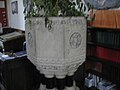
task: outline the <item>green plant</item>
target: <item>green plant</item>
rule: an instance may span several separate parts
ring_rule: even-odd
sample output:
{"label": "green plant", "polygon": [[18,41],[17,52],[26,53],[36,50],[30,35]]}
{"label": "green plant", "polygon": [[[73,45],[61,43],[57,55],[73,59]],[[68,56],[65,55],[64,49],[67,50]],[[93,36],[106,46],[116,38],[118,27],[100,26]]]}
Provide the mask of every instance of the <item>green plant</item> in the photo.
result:
{"label": "green plant", "polygon": [[[83,5],[83,2],[81,5],[81,0],[22,0],[26,3],[24,4],[25,8],[24,12],[25,14],[25,19],[28,18],[30,26],[31,26],[32,22],[31,24],[31,17],[45,17],[45,27],[50,26],[50,22],[51,22],[48,17],[53,17],[53,16],[57,17],[60,16],[64,17],[69,16],[69,17],[74,16],[83,16],[87,18],[89,16],[85,16],[84,10],[87,8]],[[88,10],[90,10],[91,6],[88,6]]]}
{"label": "green plant", "polygon": [[[29,3],[29,9],[25,9],[25,13],[27,11],[26,17],[44,17],[59,16],[83,16],[82,8],[80,6],[80,1],[82,0],[76,0],[76,2],[73,0],[31,0],[31,3]],[[42,14],[40,13],[45,12]]]}

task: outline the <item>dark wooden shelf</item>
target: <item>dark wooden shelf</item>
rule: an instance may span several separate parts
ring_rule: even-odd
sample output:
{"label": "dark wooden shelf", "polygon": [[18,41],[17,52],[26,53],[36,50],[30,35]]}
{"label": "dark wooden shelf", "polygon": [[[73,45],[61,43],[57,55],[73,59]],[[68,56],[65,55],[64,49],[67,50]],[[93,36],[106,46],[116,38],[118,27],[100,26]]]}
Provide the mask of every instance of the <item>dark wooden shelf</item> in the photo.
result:
{"label": "dark wooden shelf", "polygon": [[91,42],[87,42],[88,45],[91,45],[98,46],[110,49],[116,50],[120,51],[120,48],[114,46],[102,44],[102,43]]}
{"label": "dark wooden shelf", "polygon": [[97,62],[100,62],[106,64],[110,64],[108,65],[116,67],[120,69],[120,63],[118,63],[110,61],[100,58],[92,56],[88,56],[87,55],[86,60]]}
{"label": "dark wooden shelf", "polygon": [[87,68],[86,73],[90,73],[98,76],[102,78],[105,76],[100,72],[95,70],[89,69],[88,70]]}
{"label": "dark wooden shelf", "polygon": [[90,88],[85,86],[83,90],[98,90],[98,89],[94,87],[90,87]]}
{"label": "dark wooden shelf", "polygon": [[88,26],[87,29],[90,30],[94,30],[105,31],[109,31],[116,32],[120,32],[120,29],[112,28],[105,28],[93,27]]}

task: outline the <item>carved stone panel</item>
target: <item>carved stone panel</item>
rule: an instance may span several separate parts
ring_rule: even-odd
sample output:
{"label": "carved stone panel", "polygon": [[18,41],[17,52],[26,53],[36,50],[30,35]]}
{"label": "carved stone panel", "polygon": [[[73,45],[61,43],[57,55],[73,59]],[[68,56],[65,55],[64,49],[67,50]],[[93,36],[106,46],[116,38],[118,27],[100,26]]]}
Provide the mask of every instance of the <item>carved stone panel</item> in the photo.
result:
{"label": "carved stone panel", "polygon": [[26,35],[27,47],[27,51],[28,57],[33,64],[36,65],[37,69],[41,71],[40,72],[46,75],[50,75],[63,76],[68,74],[69,73],[74,73],[78,67],[80,65],[85,61],[86,51],[86,22],[85,18],[81,17],[50,17],[49,19],[49,23],[46,24],[45,19],[46,18],[35,18],[31,19],[31,26],[29,25],[29,21],[26,22]]}

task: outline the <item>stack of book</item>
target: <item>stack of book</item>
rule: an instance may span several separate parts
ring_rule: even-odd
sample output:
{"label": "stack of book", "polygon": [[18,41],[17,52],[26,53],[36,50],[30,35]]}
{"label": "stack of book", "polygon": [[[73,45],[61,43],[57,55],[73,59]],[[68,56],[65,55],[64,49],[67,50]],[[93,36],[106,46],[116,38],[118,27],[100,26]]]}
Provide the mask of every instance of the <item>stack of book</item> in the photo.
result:
{"label": "stack of book", "polygon": [[120,52],[119,51],[106,48],[98,46],[89,46],[89,49],[87,49],[87,56],[92,56],[96,57],[110,61],[118,63],[120,63]]}
{"label": "stack of book", "polygon": [[[91,38],[91,42],[102,44],[108,46],[119,48],[120,48],[120,30],[111,29],[113,30],[105,29],[107,30],[101,29],[102,30],[98,29],[97,29],[95,30],[93,31],[95,32],[92,32],[93,30],[90,31],[89,29],[89,32],[88,37],[90,38]],[[89,35],[90,34],[92,34],[91,37]],[[89,38],[88,40],[90,41]]]}
{"label": "stack of book", "polygon": [[110,82],[104,80],[100,82],[99,81],[98,88],[100,90],[116,90],[114,87],[117,85],[113,84]]}

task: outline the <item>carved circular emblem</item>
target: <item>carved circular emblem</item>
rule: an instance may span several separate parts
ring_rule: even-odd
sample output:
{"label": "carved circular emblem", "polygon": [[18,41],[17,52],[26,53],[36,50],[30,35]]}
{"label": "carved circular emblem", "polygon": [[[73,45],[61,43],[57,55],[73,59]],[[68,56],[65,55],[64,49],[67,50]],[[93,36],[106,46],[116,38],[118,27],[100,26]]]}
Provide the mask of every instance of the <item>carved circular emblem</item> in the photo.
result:
{"label": "carved circular emblem", "polygon": [[31,33],[29,31],[28,36],[28,43],[32,48],[33,43],[33,39]]}
{"label": "carved circular emblem", "polygon": [[70,42],[70,46],[75,49],[79,47],[81,43],[82,39],[81,35],[79,34],[81,33],[76,32],[72,34],[69,41]]}

